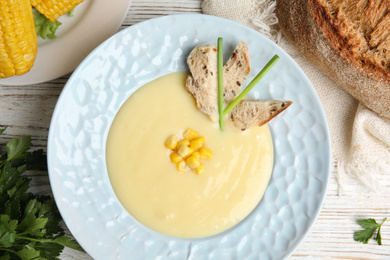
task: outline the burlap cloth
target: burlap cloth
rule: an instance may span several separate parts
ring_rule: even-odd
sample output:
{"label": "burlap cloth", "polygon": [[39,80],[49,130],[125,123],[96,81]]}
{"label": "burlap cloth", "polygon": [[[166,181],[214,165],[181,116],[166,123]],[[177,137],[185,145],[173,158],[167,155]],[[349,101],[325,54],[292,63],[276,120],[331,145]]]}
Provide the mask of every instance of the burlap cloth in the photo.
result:
{"label": "burlap cloth", "polygon": [[366,189],[365,196],[369,198],[370,194],[380,189],[380,179],[385,177],[390,171],[390,122],[381,118],[366,108],[311,64],[286,40],[278,29],[278,20],[274,12],[276,5],[276,0],[203,0],[202,5],[203,14],[213,15],[229,19],[253,28],[271,39],[281,46],[298,64],[308,77],[318,94],[325,112],[330,130],[334,169],[332,170],[339,184],[340,195],[346,195],[348,191],[356,190],[356,184]]}

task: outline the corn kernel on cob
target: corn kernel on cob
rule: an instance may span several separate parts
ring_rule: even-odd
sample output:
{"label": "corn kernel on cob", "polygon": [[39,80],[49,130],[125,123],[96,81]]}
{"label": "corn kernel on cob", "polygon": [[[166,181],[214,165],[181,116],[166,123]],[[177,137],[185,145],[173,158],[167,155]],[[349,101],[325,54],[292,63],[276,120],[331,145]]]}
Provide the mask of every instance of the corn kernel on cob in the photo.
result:
{"label": "corn kernel on cob", "polygon": [[79,4],[85,0],[31,0],[31,4],[42,14],[46,16],[49,20],[53,22],[61,16],[67,13],[77,6]]}
{"label": "corn kernel on cob", "polygon": [[21,0],[17,1],[13,0],[2,0],[0,3],[0,78],[4,78],[27,73],[32,67],[34,63],[37,51],[37,40],[31,4],[29,0]]}

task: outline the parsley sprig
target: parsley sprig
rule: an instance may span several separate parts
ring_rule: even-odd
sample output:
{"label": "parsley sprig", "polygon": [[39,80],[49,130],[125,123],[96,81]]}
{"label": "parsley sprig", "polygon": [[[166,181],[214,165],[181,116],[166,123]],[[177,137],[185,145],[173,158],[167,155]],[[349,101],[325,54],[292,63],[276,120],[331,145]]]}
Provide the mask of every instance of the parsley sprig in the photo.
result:
{"label": "parsley sprig", "polygon": [[376,230],[377,230],[376,234],[375,239],[378,245],[382,245],[381,239],[381,235],[380,230],[381,232],[381,227],[383,224],[387,219],[387,218],[384,219],[382,223],[378,224],[374,219],[371,218],[367,219],[358,220],[358,224],[364,228],[364,230],[358,231],[354,233],[354,240],[362,243],[367,244],[370,238],[372,238]]}
{"label": "parsley sprig", "polygon": [[[14,138],[7,143],[5,149],[0,149],[0,259],[57,259],[64,247],[69,247],[80,251],[84,251],[77,243],[77,242],[69,237],[65,236],[64,231],[60,225],[61,217],[56,207],[54,200],[47,196],[42,196],[34,195],[28,192],[29,184],[31,179],[21,175],[28,170],[46,170],[46,157],[41,149],[31,152],[27,151],[31,148],[31,137],[27,136],[26,137]],[[0,129],[0,135],[3,133],[5,129]]]}

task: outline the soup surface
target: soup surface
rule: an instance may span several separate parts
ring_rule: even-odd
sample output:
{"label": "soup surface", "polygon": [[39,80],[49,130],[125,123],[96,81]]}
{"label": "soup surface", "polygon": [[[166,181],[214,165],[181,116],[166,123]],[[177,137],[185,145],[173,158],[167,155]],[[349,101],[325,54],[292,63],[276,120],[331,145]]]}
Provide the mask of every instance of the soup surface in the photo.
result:
{"label": "soup surface", "polygon": [[[194,99],[185,89],[186,72],[176,72],[157,79],[141,87],[122,105],[113,122],[108,135],[106,150],[107,169],[113,189],[122,205],[138,222],[155,231],[169,236],[192,238],[214,235],[233,226],[246,217],[257,205],[261,199],[268,184],[273,166],[273,145],[268,125],[243,131],[234,127],[230,120],[226,119],[222,133],[217,123],[212,122],[207,116],[197,110]],[[212,159],[202,161],[205,167],[204,173],[198,175],[191,171],[180,173],[169,159],[170,152],[163,144],[170,135],[181,135],[187,128],[192,128],[205,138],[205,145],[213,152]]]}

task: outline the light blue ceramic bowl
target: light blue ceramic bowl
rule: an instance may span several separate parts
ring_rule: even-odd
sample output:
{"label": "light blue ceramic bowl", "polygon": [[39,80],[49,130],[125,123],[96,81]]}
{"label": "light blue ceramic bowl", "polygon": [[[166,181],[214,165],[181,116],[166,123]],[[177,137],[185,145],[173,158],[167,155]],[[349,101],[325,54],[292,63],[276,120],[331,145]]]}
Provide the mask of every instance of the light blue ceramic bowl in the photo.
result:
{"label": "light blue ceramic bowl", "polygon": [[[231,21],[206,15],[175,15],[150,20],[132,26],[118,33],[103,43],[88,56],[75,71],[62,91],[51,121],[48,144],[48,160],[50,181],[56,202],[66,224],[82,247],[95,259],[283,259],[290,255],[303,239],[319,214],[326,192],[330,168],[330,138],[324,113],[317,95],[306,76],[290,56],[274,43],[256,31]],[[231,229],[218,235],[202,239],[182,239],[161,235],[141,225],[130,216],[118,201],[110,184],[106,169],[105,156],[105,144],[110,125],[120,107],[131,94],[145,83],[171,72],[188,70],[185,61],[192,48],[201,43],[216,43],[218,37],[223,37],[225,53],[231,52],[240,40],[247,42],[251,53],[252,71],[247,79],[248,83],[274,54],[279,54],[280,60],[258,85],[249,93],[252,97],[262,99],[288,99],[295,103],[269,124],[274,140],[275,159],[273,175],[262,201],[248,217]]]}

